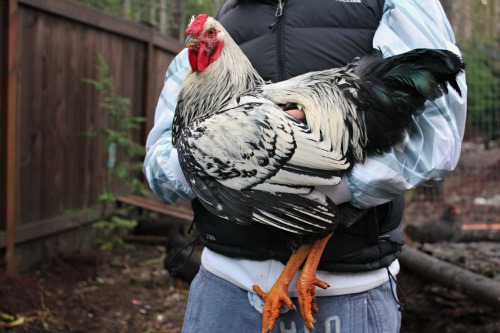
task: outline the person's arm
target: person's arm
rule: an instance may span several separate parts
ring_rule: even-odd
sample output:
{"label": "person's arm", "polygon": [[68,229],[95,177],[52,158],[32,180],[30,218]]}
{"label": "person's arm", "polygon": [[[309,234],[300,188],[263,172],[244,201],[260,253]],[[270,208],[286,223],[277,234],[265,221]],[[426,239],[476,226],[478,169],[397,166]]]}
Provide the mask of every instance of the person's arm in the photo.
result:
{"label": "person's arm", "polygon": [[[466,119],[467,88],[464,73],[457,80],[463,96],[459,96],[451,87],[448,94],[432,102],[428,101],[424,112],[413,119],[405,136],[405,140],[383,155],[370,155],[364,164],[357,164],[348,177],[348,184],[352,192],[352,203],[359,208],[371,207],[389,201],[407,191],[427,182],[441,179],[455,168],[459,160]],[[399,54],[415,48],[425,48],[446,49],[461,54],[455,43],[455,38],[448,20],[438,0],[419,1],[415,0],[386,0],[383,17],[374,37],[373,45],[382,51],[385,56]]]}
{"label": "person's arm", "polygon": [[163,88],[156,108],[154,125],[148,136],[146,144],[146,155],[143,167],[143,171],[153,192],[162,200],[171,203],[176,203],[193,199],[195,196],[185,180],[176,157],[176,152],[172,145],[172,123],[177,101],[177,97],[181,87],[182,81],[186,74],[189,65],[186,51],[182,51],[172,62],[167,71]]}

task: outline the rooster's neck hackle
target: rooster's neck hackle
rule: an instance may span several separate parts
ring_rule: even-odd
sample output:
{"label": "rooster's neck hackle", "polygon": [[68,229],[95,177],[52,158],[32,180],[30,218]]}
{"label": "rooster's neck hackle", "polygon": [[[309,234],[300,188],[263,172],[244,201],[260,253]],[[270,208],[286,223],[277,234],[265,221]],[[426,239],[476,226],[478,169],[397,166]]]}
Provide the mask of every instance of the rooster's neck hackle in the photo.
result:
{"label": "rooster's neck hackle", "polygon": [[224,109],[227,104],[233,99],[244,94],[255,90],[257,86],[264,83],[263,79],[259,75],[236,43],[231,38],[221,25],[217,23],[217,28],[223,32],[224,47],[219,57],[213,62],[202,72],[197,72],[189,71],[183,83],[179,97],[179,101],[182,101],[182,110],[178,110],[180,119],[180,126],[186,126],[196,120],[210,115],[217,111]]}

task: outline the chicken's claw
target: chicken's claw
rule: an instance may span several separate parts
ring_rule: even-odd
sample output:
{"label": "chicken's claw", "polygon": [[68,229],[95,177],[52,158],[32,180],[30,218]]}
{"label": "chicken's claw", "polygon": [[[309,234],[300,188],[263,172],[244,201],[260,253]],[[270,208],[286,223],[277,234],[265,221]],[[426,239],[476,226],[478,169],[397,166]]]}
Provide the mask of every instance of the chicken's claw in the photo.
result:
{"label": "chicken's claw", "polygon": [[319,310],[315,302],[315,296],[316,286],[325,289],[330,286],[326,283],[318,279],[313,275],[311,279],[311,274],[306,274],[306,277],[302,273],[297,284],[298,298],[300,309],[301,315],[307,328],[310,330],[314,329],[313,323],[315,322],[312,313],[318,313]]}
{"label": "chicken's claw", "polygon": [[280,309],[284,303],[288,308],[292,310],[296,310],[296,308],[287,292],[287,286],[275,284],[268,293],[263,292],[261,288],[257,285],[254,285],[253,288],[254,292],[264,301],[264,306],[262,314],[262,333],[266,333],[270,331],[274,328],[276,321],[280,314]]}
{"label": "chicken's claw", "polygon": [[263,292],[259,286],[255,285],[253,287],[254,292],[264,301],[264,306],[262,316],[262,333],[266,333],[272,330],[280,313],[281,307],[283,303],[289,308],[294,310],[296,309],[288,294],[288,287],[293,277],[307,257],[311,246],[310,244],[304,244],[297,251],[292,254],[281,274],[268,293]]}
{"label": "chicken's claw", "polygon": [[298,298],[301,315],[304,321],[305,326],[310,330],[314,329],[313,323],[315,322],[312,313],[317,313],[319,310],[315,302],[315,298],[316,286],[325,289],[329,287],[329,285],[316,277],[316,273],[322,254],[327,243],[334,233],[332,232],[323,238],[314,241],[309,252],[305,263],[297,283]]}

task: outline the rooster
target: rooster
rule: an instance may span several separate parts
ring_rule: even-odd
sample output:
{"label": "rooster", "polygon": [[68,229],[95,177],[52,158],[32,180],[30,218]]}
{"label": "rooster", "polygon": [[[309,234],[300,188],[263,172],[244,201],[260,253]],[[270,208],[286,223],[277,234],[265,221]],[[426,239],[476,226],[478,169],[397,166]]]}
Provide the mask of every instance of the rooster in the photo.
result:
{"label": "rooster", "polygon": [[[318,310],[314,300],[316,287],[327,288],[327,284],[316,278],[316,269],[325,246],[338,224],[349,225],[356,219],[343,217],[354,215],[340,212],[338,207],[315,187],[336,185],[355,163],[363,161],[367,153],[380,153],[401,140],[412,115],[422,108],[426,100],[432,100],[447,92],[447,82],[460,93],[455,77],[464,70],[464,65],[459,57],[449,51],[421,49],[383,60],[380,52],[358,59],[342,68],[308,73],[289,80],[273,84],[264,82],[239,47],[215,18],[202,14],[193,19],[186,30],[188,54],[191,69],[183,81],[173,122],[173,144],[178,149],[181,168],[192,189],[205,207],[213,213],[241,225],[257,222],[282,231],[290,241],[293,252],[280,277],[267,294],[256,285],[253,290],[265,301],[262,323],[262,333],[272,330],[282,305],[294,308],[287,291],[291,279],[304,263],[297,285],[300,310],[306,326],[313,330],[313,313]],[[307,123],[299,121],[283,111],[281,105],[292,104],[305,112]],[[352,208],[352,213],[358,216],[363,213]]]}

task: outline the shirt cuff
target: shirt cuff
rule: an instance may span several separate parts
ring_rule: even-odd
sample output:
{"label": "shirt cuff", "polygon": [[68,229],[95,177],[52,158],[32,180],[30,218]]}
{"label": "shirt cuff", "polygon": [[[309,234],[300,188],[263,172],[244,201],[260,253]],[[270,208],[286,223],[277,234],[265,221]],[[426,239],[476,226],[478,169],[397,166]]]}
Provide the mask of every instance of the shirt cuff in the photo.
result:
{"label": "shirt cuff", "polygon": [[171,171],[174,177],[184,185],[188,187],[190,187],[189,183],[185,177],[181,168],[178,156],[178,153],[176,148],[172,148],[170,155],[170,163]]}

